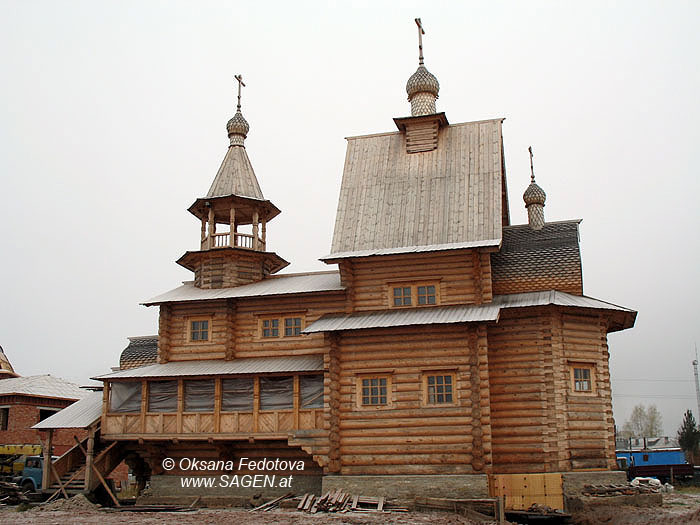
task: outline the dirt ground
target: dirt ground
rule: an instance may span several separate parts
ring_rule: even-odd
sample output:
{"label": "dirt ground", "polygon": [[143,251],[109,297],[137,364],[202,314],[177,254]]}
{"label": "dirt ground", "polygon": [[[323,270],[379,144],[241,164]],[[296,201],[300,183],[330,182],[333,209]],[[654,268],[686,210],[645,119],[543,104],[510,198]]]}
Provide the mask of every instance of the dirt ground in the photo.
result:
{"label": "dirt ground", "polygon": [[[314,524],[321,525],[350,524],[363,525],[367,524],[410,525],[476,525],[474,521],[450,513],[389,513],[303,514],[293,510],[284,509],[268,512],[251,512],[240,509],[201,509],[189,512],[165,512],[155,513],[117,512],[99,509],[86,501],[59,500],[52,505],[52,510],[40,507],[21,512],[13,507],[0,508],[0,523],[46,525],[83,524],[115,525],[128,522],[133,525],[166,523],[189,525],[220,525],[234,523],[238,525],[268,524],[288,525]],[[621,507],[594,507],[575,517],[572,523],[576,525],[700,525],[700,491],[685,491],[664,495],[663,507],[649,508]]]}

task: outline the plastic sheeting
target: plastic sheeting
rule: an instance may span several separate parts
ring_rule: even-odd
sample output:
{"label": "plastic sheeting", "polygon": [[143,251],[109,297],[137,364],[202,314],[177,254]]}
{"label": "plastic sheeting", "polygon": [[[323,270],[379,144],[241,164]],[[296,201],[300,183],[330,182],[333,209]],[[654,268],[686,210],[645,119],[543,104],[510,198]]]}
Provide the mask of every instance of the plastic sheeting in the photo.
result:
{"label": "plastic sheeting", "polygon": [[215,383],[213,379],[205,380],[188,380],[184,381],[184,412],[214,412]]}
{"label": "plastic sheeting", "polygon": [[287,377],[260,377],[260,410],[272,410],[293,409],[294,387],[294,381],[292,376]]}
{"label": "plastic sheeting", "polygon": [[222,405],[221,410],[225,412],[253,412],[253,406],[254,382],[252,378],[249,377],[245,378],[222,379]]}
{"label": "plastic sheeting", "polygon": [[148,412],[177,412],[177,405],[178,381],[152,381],[148,383]]}
{"label": "plastic sheeting", "polygon": [[324,392],[323,377],[322,375],[301,375],[299,379],[300,383],[300,388],[301,402],[300,406],[302,409],[309,408],[318,408],[323,407],[324,398],[323,397]]}
{"label": "plastic sheeting", "polygon": [[141,412],[141,390],[142,386],[140,382],[110,382],[110,412],[124,413],[125,412]]}

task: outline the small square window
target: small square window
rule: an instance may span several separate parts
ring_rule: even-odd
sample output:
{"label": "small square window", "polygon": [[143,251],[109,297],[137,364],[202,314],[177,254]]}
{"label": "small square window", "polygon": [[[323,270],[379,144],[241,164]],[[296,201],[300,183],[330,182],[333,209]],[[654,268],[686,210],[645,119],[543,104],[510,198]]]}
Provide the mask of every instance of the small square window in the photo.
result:
{"label": "small square window", "polygon": [[279,337],[279,319],[267,319],[262,321],[262,337],[266,338],[273,337]]}
{"label": "small square window", "polygon": [[432,305],[436,304],[436,289],[434,285],[429,285],[427,286],[417,286],[418,305]]}
{"label": "small square window", "polygon": [[453,394],[454,374],[441,374],[439,375],[428,375],[426,382],[426,403],[431,405],[440,404],[449,404],[453,402]]}
{"label": "small square window", "polygon": [[592,392],[591,372],[591,368],[574,368],[574,391],[579,392]]}
{"label": "small square window", "polygon": [[409,306],[412,304],[412,300],[411,287],[393,287],[393,302],[394,306]]}
{"label": "small square window", "polygon": [[209,330],[210,332],[209,320],[191,320],[190,323],[190,341],[194,342],[209,341]]}
{"label": "small square window", "polygon": [[293,318],[285,318],[284,321],[285,325],[284,336],[289,337],[297,336],[301,335],[301,317],[295,317]]}
{"label": "small square window", "polygon": [[373,377],[369,378],[363,378],[361,381],[361,398],[363,406],[374,406],[387,405],[387,400],[388,382],[386,377]]}

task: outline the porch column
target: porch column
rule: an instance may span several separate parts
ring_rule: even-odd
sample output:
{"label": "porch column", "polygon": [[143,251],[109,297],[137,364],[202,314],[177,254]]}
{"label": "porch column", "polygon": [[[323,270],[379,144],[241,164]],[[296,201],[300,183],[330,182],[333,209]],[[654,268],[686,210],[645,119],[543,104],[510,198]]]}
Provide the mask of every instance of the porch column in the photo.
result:
{"label": "porch column", "polygon": [[85,493],[90,492],[91,487],[94,482],[94,472],[93,468],[94,458],[95,432],[95,428],[91,426],[88,430],[87,451],[86,457],[85,478]]}
{"label": "porch column", "polygon": [[43,451],[43,458],[42,483],[42,489],[47,490],[50,486],[51,472],[52,450],[52,445],[53,429],[48,429],[48,434]]}
{"label": "porch column", "polygon": [[258,230],[259,228],[259,215],[256,210],[253,215],[253,230],[252,228],[253,236],[253,244],[252,246],[254,250],[259,250]]}
{"label": "porch column", "polygon": [[200,249],[204,249],[207,236],[206,230],[207,224],[206,217],[202,216],[201,221],[201,226],[200,245]]}
{"label": "porch column", "polygon": [[212,249],[214,245],[214,240],[213,236],[216,230],[215,217],[213,207],[210,207],[208,217],[208,236],[207,249]]}
{"label": "porch column", "polygon": [[230,231],[229,246],[232,247],[236,246],[235,237],[235,207],[232,201],[230,212]]}
{"label": "porch column", "polygon": [[262,250],[266,252],[266,224],[267,222],[265,218],[263,218],[261,223],[262,231]]}

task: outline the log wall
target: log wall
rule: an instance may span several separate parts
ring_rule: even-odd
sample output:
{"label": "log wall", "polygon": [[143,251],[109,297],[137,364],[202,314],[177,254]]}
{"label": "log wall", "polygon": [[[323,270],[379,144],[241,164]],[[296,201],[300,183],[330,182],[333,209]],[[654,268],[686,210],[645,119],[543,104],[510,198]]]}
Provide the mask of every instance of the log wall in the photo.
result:
{"label": "log wall", "polygon": [[455,250],[450,252],[432,253],[419,253],[404,255],[373,257],[364,258],[361,262],[345,261],[340,264],[341,278],[344,285],[352,287],[348,297],[352,302],[351,309],[355,311],[378,310],[390,307],[389,289],[391,285],[403,283],[428,284],[437,283],[439,290],[439,304],[477,304],[492,301],[490,255],[476,250]]}
{"label": "log wall", "polygon": [[[485,344],[485,339],[475,330],[470,337],[466,325],[447,325],[374,330],[361,330],[344,333],[339,341],[340,391],[340,474],[460,474],[480,472],[487,468],[491,448],[490,435],[481,426],[489,417],[487,386],[487,365],[485,348],[480,352],[474,345]],[[362,407],[358,401],[358,380],[363,374],[386,375],[391,376],[390,407]],[[426,406],[423,395],[423,372],[455,372],[454,404]]]}
{"label": "log wall", "polygon": [[[614,439],[606,337],[606,322],[602,315],[565,312],[563,308],[547,307],[503,311],[498,324],[488,329],[488,351],[494,472],[505,473],[530,472],[550,472],[586,469],[605,469],[614,467]],[[577,365],[592,365],[594,386],[592,393],[574,392],[571,376],[572,366]]]}

